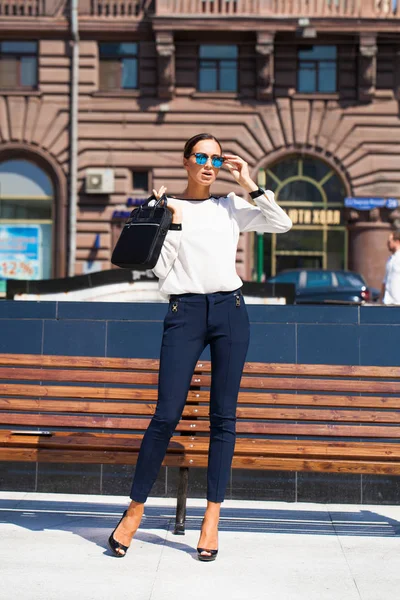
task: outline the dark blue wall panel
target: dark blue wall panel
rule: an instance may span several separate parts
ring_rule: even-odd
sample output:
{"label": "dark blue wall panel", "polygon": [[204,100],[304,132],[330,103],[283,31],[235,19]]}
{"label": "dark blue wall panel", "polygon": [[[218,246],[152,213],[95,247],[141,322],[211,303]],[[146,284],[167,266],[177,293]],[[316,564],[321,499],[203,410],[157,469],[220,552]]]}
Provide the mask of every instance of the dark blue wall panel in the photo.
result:
{"label": "dark blue wall panel", "polygon": [[77,303],[64,302],[58,303],[58,319],[65,319],[101,320],[108,321],[155,321],[163,320],[168,305],[164,303],[152,304],[154,303],[110,303],[76,302]]}
{"label": "dark blue wall panel", "polygon": [[360,360],[362,365],[385,366],[398,366],[400,363],[400,354],[399,350],[400,340],[400,325],[362,325],[359,327],[360,333]]}
{"label": "dark blue wall panel", "polygon": [[[27,319],[4,319],[0,321],[0,352],[7,353],[42,354],[43,329],[43,321],[40,319],[35,320]],[[1,311],[1,302],[0,309]]]}
{"label": "dark blue wall panel", "polygon": [[[251,339],[247,360],[254,361],[381,365],[400,365],[400,354],[398,350],[398,341],[400,334],[400,307],[314,306],[283,306],[249,305],[248,309],[251,325]],[[0,301],[0,352],[111,356],[120,357],[141,357],[158,358],[164,317],[168,305],[160,303],[22,302]],[[202,359],[209,359],[209,352],[207,348],[202,355]]]}
{"label": "dark blue wall panel", "polygon": [[162,332],[162,323],[149,321],[141,322],[108,322],[107,335],[107,345],[106,356],[113,357],[127,358],[131,357],[140,358],[158,358],[159,356]]}
{"label": "dark blue wall panel", "polygon": [[368,325],[373,324],[391,325],[395,324],[400,325],[400,306],[389,306],[385,307],[363,307],[360,312],[360,323]]}
{"label": "dark blue wall panel", "polygon": [[251,322],[288,323],[343,323],[358,324],[359,318],[359,308],[355,306],[335,306],[313,305],[296,306],[294,305],[274,305],[270,306],[266,305],[248,305],[248,310]]}
{"label": "dark blue wall panel", "polygon": [[106,322],[84,321],[75,320],[67,321],[45,320],[44,325],[44,335],[43,354],[78,356],[105,356]]}
{"label": "dark blue wall panel", "polygon": [[359,365],[359,338],[358,334],[359,326],[353,325],[307,325],[299,324],[297,327],[297,363],[322,364],[336,364]]}
{"label": "dark blue wall panel", "polygon": [[247,356],[247,361],[272,362],[287,362],[291,363],[296,362],[296,324],[277,324],[251,323],[251,334],[249,350]]}
{"label": "dark blue wall panel", "polygon": [[13,302],[9,301],[0,301],[0,319],[24,319],[28,318],[35,319],[52,319],[56,318],[57,304],[56,302],[31,302],[17,301]]}

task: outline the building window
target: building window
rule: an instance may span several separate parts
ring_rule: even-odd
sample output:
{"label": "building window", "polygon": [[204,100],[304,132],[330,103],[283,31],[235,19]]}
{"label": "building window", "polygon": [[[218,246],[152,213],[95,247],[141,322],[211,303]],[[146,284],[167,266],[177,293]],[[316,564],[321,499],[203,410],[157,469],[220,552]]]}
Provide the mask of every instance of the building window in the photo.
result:
{"label": "building window", "polygon": [[138,43],[99,43],[100,69],[100,90],[138,89]]}
{"label": "building window", "polygon": [[258,184],[273,191],[277,201],[288,214],[293,223],[293,228],[285,235],[262,236],[257,242],[258,263],[264,269],[256,274],[259,281],[264,274],[266,278],[287,269],[308,268],[341,270],[347,267],[347,234],[344,217],[344,202],[346,191],[344,183],[337,172],[328,163],[311,156],[291,155],[270,166],[259,171]]}
{"label": "building window", "polygon": [[50,278],[52,273],[52,247],[54,191],[52,182],[46,173],[34,163],[24,159],[14,159],[0,163],[0,281],[6,279],[24,279],[33,280]]}
{"label": "building window", "polygon": [[235,45],[200,45],[199,54],[200,61],[199,70],[199,91],[204,92],[213,92],[217,91],[230,92],[236,92],[238,87],[238,47]]}
{"label": "building window", "polygon": [[147,193],[149,190],[149,186],[150,180],[149,175],[149,171],[141,170],[132,170],[132,186],[133,190],[138,191],[144,191]]}
{"label": "building window", "polygon": [[336,92],[337,88],[337,50],[336,46],[327,46],[321,45],[319,46],[312,46],[298,50],[298,91],[304,93],[329,93]]}
{"label": "building window", "polygon": [[0,89],[33,89],[37,87],[38,73],[38,59],[37,55],[38,51],[38,46],[37,42],[32,42],[4,41],[0,43]]}

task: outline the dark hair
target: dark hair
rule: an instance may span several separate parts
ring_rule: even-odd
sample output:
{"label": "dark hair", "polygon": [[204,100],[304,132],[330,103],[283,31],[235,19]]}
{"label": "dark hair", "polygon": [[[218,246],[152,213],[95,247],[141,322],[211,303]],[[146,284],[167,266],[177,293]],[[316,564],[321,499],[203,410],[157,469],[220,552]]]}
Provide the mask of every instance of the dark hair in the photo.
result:
{"label": "dark hair", "polygon": [[400,230],[396,230],[392,233],[392,237],[393,241],[400,241]]}
{"label": "dark hair", "polygon": [[213,140],[219,145],[222,153],[222,148],[221,144],[217,138],[210,134],[206,133],[202,133],[194,136],[188,140],[185,144],[183,154],[185,158],[189,158],[191,154],[193,149],[198,142],[205,140]]}

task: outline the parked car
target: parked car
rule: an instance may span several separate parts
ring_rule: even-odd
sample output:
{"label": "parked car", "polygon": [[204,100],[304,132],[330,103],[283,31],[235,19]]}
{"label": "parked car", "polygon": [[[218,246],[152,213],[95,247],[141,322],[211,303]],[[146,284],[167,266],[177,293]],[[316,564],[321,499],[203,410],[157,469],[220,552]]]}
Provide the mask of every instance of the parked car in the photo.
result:
{"label": "parked car", "polygon": [[367,286],[366,282],[360,274],[350,271],[311,269],[295,269],[291,270],[285,270],[267,280],[270,283],[291,283],[296,285],[296,304],[303,303],[357,303],[374,302],[378,300],[379,294],[379,290]]}

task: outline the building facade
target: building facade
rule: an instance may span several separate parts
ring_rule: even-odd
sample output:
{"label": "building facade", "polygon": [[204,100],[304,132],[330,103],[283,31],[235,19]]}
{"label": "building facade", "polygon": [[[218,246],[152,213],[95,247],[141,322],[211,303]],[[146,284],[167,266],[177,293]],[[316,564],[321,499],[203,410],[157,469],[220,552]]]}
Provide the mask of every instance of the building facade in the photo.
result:
{"label": "building facade", "polygon": [[[400,114],[400,6],[387,0],[80,0],[76,3],[59,0],[0,0],[0,272],[0,277],[48,278],[108,269],[112,250],[127,213],[153,189],[165,184],[172,195],[184,188],[185,172],[182,168],[182,151],[185,140],[196,133],[208,130],[221,140],[224,150],[243,156],[259,183],[273,190],[295,225],[286,236],[247,234],[241,237],[237,260],[241,277],[261,280],[289,267],[349,268],[361,272],[370,285],[381,286],[387,256],[386,239],[392,229],[400,226]],[[240,191],[223,169],[214,192]]]}

